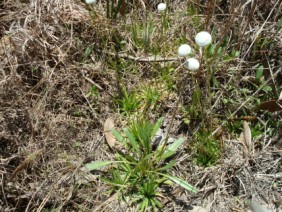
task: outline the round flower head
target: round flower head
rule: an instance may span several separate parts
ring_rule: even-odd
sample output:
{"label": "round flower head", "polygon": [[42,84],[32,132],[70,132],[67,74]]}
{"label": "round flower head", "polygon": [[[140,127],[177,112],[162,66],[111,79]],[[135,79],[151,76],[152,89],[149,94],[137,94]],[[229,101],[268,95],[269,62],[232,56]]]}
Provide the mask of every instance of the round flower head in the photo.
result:
{"label": "round flower head", "polygon": [[88,4],[92,4],[96,3],[96,0],[86,0],[87,5]]}
{"label": "round flower head", "polygon": [[161,12],[166,10],[166,4],[164,3],[159,3],[157,7],[158,11]]}
{"label": "round flower head", "polygon": [[200,32],[196,35],[195,40],[198,46],[203,47],[209,45],[211,43],[212,39],[211,35],[207,32],[205,31],[201,31],[203,32]]}
{"label": "round flower head", "polygon": [[199,61],[197,59],[193,58],[188,58],[190,59],[187,59],[184,65],[185,67],[192,71],[195,71],[199,69],[200,65]]}
{"label": "round flower head", "polygon": [[178,55],[180,56],[184,56],[184,57],[189,55],[191,52],[191,47],[187,44],[182,44],[178,49]]}

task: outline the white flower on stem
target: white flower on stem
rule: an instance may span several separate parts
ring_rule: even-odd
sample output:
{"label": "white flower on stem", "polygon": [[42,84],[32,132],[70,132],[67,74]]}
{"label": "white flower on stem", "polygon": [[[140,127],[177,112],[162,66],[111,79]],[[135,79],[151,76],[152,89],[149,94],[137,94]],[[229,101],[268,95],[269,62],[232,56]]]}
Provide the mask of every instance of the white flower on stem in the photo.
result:
{"label": "white flower on stem", "polygon": [[195,40],[198,46],[203,47],[208,45],[212,42],[212,38],[210,34],[209,33],[205,31],[202,31],[200,32],[196,35]]}
{"label": "white flower on stem", "polygon": [[86,0],[85,2],[88,4],[92,4],[96,3],[96,0]]}
{"label": "white flower on stem", "polygon": [[191,47],[187,44],[182,44],[178,49],[178,55],[180,56],[184,56],[184,57],[189,55],[191,52]]}
{"label": "white flower on stem", "polygon": [[158,11],[161,12],[166,10],[166,4],[164,3],[159,3],[157,7]]}
{"label": "white flower on stem", "polygon": [[195,71],[199,69],[200,65],[199,61],[197,59],[193,58],[189,58],[189,60],[188,58],[184,64],[184,66],[188,69],[192,71]]}

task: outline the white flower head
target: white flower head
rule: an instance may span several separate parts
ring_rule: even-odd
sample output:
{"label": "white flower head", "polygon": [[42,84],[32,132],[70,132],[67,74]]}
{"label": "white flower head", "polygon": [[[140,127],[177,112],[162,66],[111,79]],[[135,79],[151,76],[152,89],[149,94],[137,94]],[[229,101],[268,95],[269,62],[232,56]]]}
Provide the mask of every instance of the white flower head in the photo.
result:
{"label": "white flower head", "polygon": [[203,47],[208,45],[212,42],[212,38],[210,34],[211,33],[209,33],[205,31],[202,31],[200,32],[196,35],[195,40],[198,46]]}
{"label": "white flower head", "polygon": [[158,11],[161,12],[166,10],[166,4],[164,3],[159,3],[157,7]]}
{"label": "white flower head", "polygon": [[188,58],[184,64],[184,66],[188,69],[192,71],[195,71],[199,69],[200,65],[199,61],[197,59],[193,58],[189,58],[189,60]]}
{"label": "white flower head", "polygon": [[178,55],[180,56],[184,56],[184,57],[189,55],[191,52],[191,47],[187,44],[182,44],[178,49]]}
{"label": "white flower head", "polygon": [[96,3],[96,0],[86,0],[85,2],[88,4],[92,4]]}

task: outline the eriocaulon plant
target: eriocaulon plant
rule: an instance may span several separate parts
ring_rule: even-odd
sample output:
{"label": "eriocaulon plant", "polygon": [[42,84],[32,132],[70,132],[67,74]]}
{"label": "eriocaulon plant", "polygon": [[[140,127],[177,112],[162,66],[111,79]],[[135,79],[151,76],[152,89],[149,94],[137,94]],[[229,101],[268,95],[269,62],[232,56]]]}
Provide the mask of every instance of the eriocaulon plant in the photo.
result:
{"label": "eriocaulon plant", "polygon": [[[201,107],[200,108],[201,117],[204,124],[202,129],[196,135],[196,155],[198,164],[205,166],[209,166],[216,162],[219,157],[220,153],[218,142],[210,134],[213,129],[212,106],[211,104],[212,100],[212,93],[210,83],[212,76],[212,71],[206,58],[204,53],[205,49],[212,41],[212,36],[207,32],[203,31],[198,33],[195,37],[195,41],[199,48],[199,53],[197,57],[199,59],[193,58],[188,58],[192,51],[191,47],[187,44],[183,44],[179,47],[178,51],[178,55],[186,58],[184,66],[191,71],[194,87],[195,87],[192,98],[192,105],[190,109],[191,116],[194,117],[198,115],[197,108]],[[204,92],[200,87],[196,77],[195,71],[198,71],[200,77],[203,74],[205,76],[207,88],[206,89],[206,96],[202,95]],[[208,70],[204,73],[204,68]]]}
{"label": "eriocaulon plant", "polygon": [[100,179],[111,186],[110,192],[116,192],[120,200],[126,201],[130,205],[134,204],[137,208],[137,211],[144,211],[148,208],[161,208],[162,206],[159,199],[166,195],[160,192],[163,185],[171,186],[175,183],[187,190],[191,192],[197,192],[196,188],[179,178],[170,175],[168,170],[175,165],[177,161],[173,157],[179,147],[185,142],[185,138],[181,138],[166,146],[163,145],[167,142],[162,142],[156,147],[154,143],[155,136],[163,121],[163,118],[159,118],[154,125],[147,121],[142,120],[136,121],[132,121],[128,128],[124,128],[122,133],[113,129],[110,130],[115,137],[124,147],[124,151],[118,151],[116,152],[114,161],[94,161],[86,165],[86,168],[90,171],[100,169],[103,167],[108,166],[107,173]]}
{"label": "eriocaulon plant", "polygon": [[[212,42],[212,38],[210,34],[205,31],[203,31],[198,33],[195,37],[195,41],[198,46],[199,46],[199,50],[198,59],[189,57],[192,51],[191,47],[187,44],[183,44],[179,47],[178,51],[178,55],[181,57],[185,57],[186,59],[184,66],[192,72],[192,77],[195,88],[193,96],[199,97],[203,96],[201,94],[201,90],[193,72],[197,71],[201,71],[201,68],[203,68],[205,64],[205,60],[203,60],[203,50]],[[208,72],[203,74],[206,74],[207,86],[207,98],[205,98],[207,102],[202,102],[201,98],[193,98],[193,103],[192,107],[196,109],[199,105],[201,108],[201,114],[204,119],[208,118],[208,119],[210,123],[208,124],[211,129],[212,118],[211,107],[211,96],[210,84],[211,74],[209,70],[211,69],[207,68]],[[209,117],[204,117],[208,114],[203,114],[204,109],[204,105],[208,105],[209,106],[210,112]]]}

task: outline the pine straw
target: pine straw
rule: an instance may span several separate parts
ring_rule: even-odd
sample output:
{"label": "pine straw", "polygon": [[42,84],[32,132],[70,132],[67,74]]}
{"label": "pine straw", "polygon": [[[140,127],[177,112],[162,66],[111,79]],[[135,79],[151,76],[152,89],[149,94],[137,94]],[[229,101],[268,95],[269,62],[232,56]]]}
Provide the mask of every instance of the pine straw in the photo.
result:
{"label": "pine straw", "polygon": [[[111,71],[104,71],[103,61],[107,56],[101,49],[98,29],[111,35],[111,28],[103,28],[104,19],[93,29],[87,10],[82,2],[73,0],[41,1],[31,0],[16,4],[11,1],[6,1],[0,5],[1,10],[0,85],[0,210],[35,211],[45,210],[84,211],[93,210],[120,211],[127,206],[118,204],[115,196],[110,197],[104,193],[108,188],[98,180],[99,173],[87,173],[81,167],[92,160],[110,160],[114,155],[104,142],[102,126],[107,116],[118,117],[111,108],[112,101],[111,96],[116,92]],[[225,151],[221,160],[214,167],[203,169],[193,164],[190,155],[182,154],[173,173],[198,187],[200,191],[194,195],[174,187],[172,197],[165,206],[168,211],[186,211],[189,204],[205,206],[214,211],[239,211],[248,207],[248,200],[254,198],[270,207],[278,206],[281,199],[281,149],[281,140],[271,143],[271,138],[266,135],[261,147],[256,149],[254,154],[244,155],[243,147],[240,143],[224,138]],[[92,57],[92,64],[83,65],[79,64],[84,55],[84,49],[91,45],[95,48]],[[176,24],[172,34],[188,31],[185,25],[191,20],[183,18]],[[251,38],[238,43],[246,53],[249,45],[255,38],[255,32],[246,30],[246,34],[252,34]],[[225,30],[219,19],[224,23],[225,17],[214,17],[210,20],[220,28],[222,37],[226,34]],[[152,67],[147,64],[138,64],[138,69],[145,79],[151,75],[146,72]],[[87,96],[93,85],[90,78],[100,90],[98,98]],[[134,52],[131,45],[128,50],[136,57],[143,56],[143,52]],[[133,84],[142,79],[129,77]],[[178,2],[175,8],[182,9],[185,5]],[[265,28],[272,28],[271,22],[267,22]],[[180,127],[175,120],[175,133]],[[167,108],[171,108],[172,100],[167,103]],[[277,21],[277,15],[273,15],[272,21]],[[195,32],[189,31],[190,39]],[[168,47],[172,56],[173,47]],[[188,94],[191,88],[187,87]]]}

